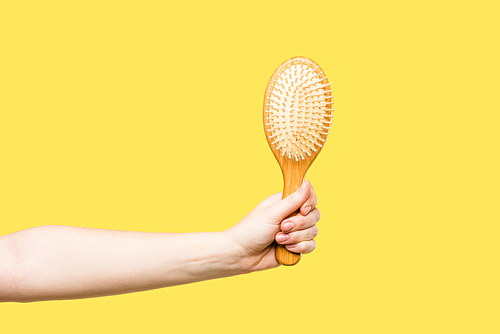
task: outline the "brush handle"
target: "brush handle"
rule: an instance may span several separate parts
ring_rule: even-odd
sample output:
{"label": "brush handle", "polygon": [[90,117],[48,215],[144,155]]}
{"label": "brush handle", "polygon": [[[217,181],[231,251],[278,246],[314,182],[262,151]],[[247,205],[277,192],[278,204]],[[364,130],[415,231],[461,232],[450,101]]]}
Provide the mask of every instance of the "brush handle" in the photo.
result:
{"label": "brush handle", "polygon": [[[287,266],[291,266],[297,264],[301,258],[301,254],[288,251],[284,245],[276,244],[276,249],[275,256],[277,261],[281,264]],[[304,179],[304,175],[290,175],[284,174],[284,187],[282,199],[286,198],[300,188]],[[295,216],[300,213],[300,207],[298,210],[289,215],[286,219]]]}

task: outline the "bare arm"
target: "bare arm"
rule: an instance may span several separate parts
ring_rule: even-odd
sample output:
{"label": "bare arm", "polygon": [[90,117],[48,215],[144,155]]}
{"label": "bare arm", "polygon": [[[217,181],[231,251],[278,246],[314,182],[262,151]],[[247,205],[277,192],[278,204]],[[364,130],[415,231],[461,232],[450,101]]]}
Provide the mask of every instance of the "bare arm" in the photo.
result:
{"label": "bare arm", "polygon": [[151,289],[240,274],[244,272],[241,267],[240,252],[227,236],[227,232],[171,234],[167,233],[149,233],[95,229],[66,226],[42,226],[20,231],[0,238],[4,250],[3,254],[10,253],[9,258],[10,277],[4,277],[10,287],[8,295],[0,295],[0,300],[29,301],[53,299],[67,299],[117,294]]}
{"label": "bare arm", "polygon": [[[316,198],[312,187],[307,182],[306,189],[280,201],[280,194],[273,195],[260,204],[238,224],[227,231],[200,233],[152,233],[95,229],[69,226],[42,226],[24,230],[0,237],[0,301],[13,301],[24,302],[46,300],[84,298],[125,293],[152,289],[235,275],[279,266],[274,257],[274,247],[272,243],[275,239],[296,252],[308,253],[315,248],[314,238],[318,232],[315,224],[319,219],[319,211],[315,210]],[[290,219],[282,220],[298,208],[304,213]],[[287,222],[294,222],[294,228],[288,231],[282,225]],[[282,235],[287,235],[288,239],[281,242]],[[313,210],[305,209],[311,205]]]}

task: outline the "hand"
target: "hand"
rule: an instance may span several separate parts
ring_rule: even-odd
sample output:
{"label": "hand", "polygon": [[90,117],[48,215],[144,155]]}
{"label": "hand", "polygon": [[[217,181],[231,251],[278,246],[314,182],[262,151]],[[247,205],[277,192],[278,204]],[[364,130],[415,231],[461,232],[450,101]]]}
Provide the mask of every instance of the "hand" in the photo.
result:
{"label": "hand", "polygon": [[[281,201],[281,193],[270,196],[235,226],[224,232],[188,233],[159,233],[107,230],[70,226],[38,226],[0,237],[0,301],[31,301],[84,298],[140,291],[230,276],[280,266],[275,259],[275,248],[273,241],[277,240],[291,251],[299,253],[309,253],[315,249],[314,237],[319,233],[315,223],[321,218],[316,207],[316,196],[309,182],[305,181],[299,190]],[[300,208],[300,212],[296,217],[285,218]],[[287,229],[289,222],[295,226]],[[288,236],[287,240],[282,241],[282,236]]]}
{"label": "hand", "polygon": [[[300,189],[281,201],[282,193],[275,194],[267,198],[237,224],[228,231],[240,247],[246,272],[268,269],[281,265],[275,260],[275,241],[286,246],[289,251],[306,254],[312,252],[316,246],[314,239],[318,233],[317,223],[320,218],[320,212],[316,207],[317,201],[315,192],[309,181],[304,181]],[[285,218],[300,208],[300,213],[293,217],[286,219]]]}

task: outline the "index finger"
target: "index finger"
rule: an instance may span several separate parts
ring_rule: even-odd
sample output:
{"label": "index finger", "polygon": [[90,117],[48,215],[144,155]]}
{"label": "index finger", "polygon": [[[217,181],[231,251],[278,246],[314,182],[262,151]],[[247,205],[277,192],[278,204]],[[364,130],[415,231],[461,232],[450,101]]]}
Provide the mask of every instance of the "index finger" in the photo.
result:
{"label": "index finger", "polygon": [[316,194],[312,185],[308,180],[310,186],[309,193],[309,195],[307,199],[302,205],[300,208],[300,213],[304,216],[305,216],[315,208],[317,204],[317,199]]}

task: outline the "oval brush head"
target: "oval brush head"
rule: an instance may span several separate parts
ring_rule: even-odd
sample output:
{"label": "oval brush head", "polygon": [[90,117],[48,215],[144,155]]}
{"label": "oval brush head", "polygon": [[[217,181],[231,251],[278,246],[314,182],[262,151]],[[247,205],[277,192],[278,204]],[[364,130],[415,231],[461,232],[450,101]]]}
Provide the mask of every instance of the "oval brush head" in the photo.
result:
{"label": "oval brush head", "polygon": [[[267,141],[282,170],[284,181],[283,199],[294,192],[301,186],[308,169],[321,150],[327,138],[331,122],[333,109],[332,95],[329,82],[321,67],[308,57],[293,57],[283,62],[274,72],[267,86],[264,101],[264,125]],[[300,259],[302,255],[288,251],[284,246],[276,244],[276,258],[282,265],[295,265]],[[301,211],[298,210],[288,217],[296,216]]]}

